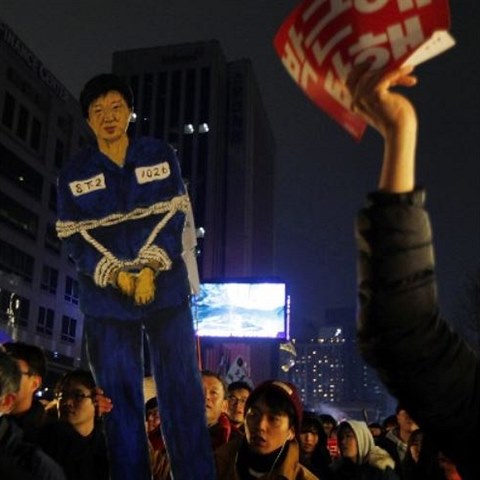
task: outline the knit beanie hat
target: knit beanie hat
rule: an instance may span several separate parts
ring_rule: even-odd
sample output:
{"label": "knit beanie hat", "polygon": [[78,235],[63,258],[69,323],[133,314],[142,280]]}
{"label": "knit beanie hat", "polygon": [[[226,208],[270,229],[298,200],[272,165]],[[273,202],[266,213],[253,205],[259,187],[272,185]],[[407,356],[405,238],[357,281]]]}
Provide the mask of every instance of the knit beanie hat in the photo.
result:
{"label": "knit beanie hat", "polygon": [[302,402],[296,387],[291,383],[278,380],[268,380],[257,386],[249,396],[246,402],[245,408],[245,412],[261,397],[267,393],[272,392],[286,400],[291,404],[295,413],[294,425],[295,432],[298,436],[301,430],[300,430],[303,414],[303,409]]}

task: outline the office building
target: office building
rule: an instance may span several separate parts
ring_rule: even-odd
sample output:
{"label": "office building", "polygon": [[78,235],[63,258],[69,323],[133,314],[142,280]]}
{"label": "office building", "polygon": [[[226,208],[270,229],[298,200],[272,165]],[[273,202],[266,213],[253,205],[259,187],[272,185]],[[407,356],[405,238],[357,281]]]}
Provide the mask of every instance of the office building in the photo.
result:
{"label": "office building", "polygon": [[68,158],[88,140],[89,132],[76,101],[54,75],[8,25],[0,20],[0,292],[0,328],[13,338],[43,347],[49,361],[49,372],[58,373],[80,364],[83,326],[83,319],[78,306],[78,290],[74,265],[69,259],[56,234],[56,177],[59,169]]}

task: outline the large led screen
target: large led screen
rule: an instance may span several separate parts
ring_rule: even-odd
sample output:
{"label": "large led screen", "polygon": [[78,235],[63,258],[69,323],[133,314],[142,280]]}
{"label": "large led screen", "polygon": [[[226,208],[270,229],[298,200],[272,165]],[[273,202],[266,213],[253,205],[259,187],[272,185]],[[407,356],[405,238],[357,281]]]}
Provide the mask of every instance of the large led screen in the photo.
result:
{"label": "large led screen", "polygon": [[286,329],[286,292],[285,283],[277,282],[257,282],[253,283],[239,282],[206,282],[201,285],[199,294],[194,298],[193,311],[197,334],[204,337],[229,337],[274,338],[283,339],[287,338]]}

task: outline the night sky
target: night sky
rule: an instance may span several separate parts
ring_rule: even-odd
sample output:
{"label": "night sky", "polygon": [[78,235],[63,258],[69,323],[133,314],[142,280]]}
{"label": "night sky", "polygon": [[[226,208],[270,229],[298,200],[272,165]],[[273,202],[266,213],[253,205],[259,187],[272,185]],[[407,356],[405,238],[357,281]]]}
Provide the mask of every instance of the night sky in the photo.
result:
{"label": "night sky", "polygon": [[[311,334],[322,321],[326,309],[355,306],[355,247],[353,237],[353,221],[367,191],[375,188],[381,155],[380,137],[370,130],[359,144],[310,102],[287,75],[271,44],[275,33],[296,2],[276,0],[174,0],[164,1],[142,0],[82,0],[77,2],[61,0],[1,0],[0,16],[68,89],[77,97],[83,83],[95,74],[111,70],[111,56],[113,51],[214,39],[218,39],[227,59],[251,58],[277,144],[276,183],[276,274],[287,281],[292,295],[293,332]],[[442,308],[448,317],[455,317],[461,309],[463,285],[468,275],[480,267],[480,43],[479,39],[480,5],[479,0],[455,0],[451,2],[452,32],[458,43],[455,48],[416,69],[420,83],[410,95],[416,103],[420,120],[418,182],[428,187],[428,203],[434,224]]]}

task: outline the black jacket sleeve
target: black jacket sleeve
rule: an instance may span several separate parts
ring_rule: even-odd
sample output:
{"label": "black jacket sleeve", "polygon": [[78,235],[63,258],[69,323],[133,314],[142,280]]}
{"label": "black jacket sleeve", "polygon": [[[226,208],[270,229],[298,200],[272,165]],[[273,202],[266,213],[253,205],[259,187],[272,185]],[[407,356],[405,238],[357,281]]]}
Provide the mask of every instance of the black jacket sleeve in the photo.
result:
{"label": "black jacket sleeve", "polygon": [[359,296],[358,339],[361,352],[366,361],[376,368],[382,381],[386,384],[392,394],[400,400],[422,428],[434,433],[448,451],[456,450],[455,444],[464,449],[467,437],[473,438],[479,429],[480,404],[479,361],[476,355],[439,315],[438,310],[431,229],[428,215],[423,207],[425,195],[421,189],[407,194],[392,194],[376,192],[368,196],[368,205],[359,214],[356,226],[358,253],[358,292]]}

